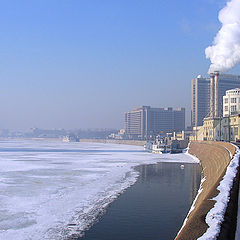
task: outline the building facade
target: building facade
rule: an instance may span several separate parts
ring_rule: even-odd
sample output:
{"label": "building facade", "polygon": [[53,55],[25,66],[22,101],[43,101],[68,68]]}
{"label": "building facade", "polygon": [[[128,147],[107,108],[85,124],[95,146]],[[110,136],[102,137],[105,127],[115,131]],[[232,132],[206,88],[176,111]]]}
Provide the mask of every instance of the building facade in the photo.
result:
{"label": "building facade", "polygon": [[237,113],[231,115],[226,117],[212,118],[205,118],[204,121],[203,126],[200,127],[203,129],[203,138],[201,139],[198,138],[198,140],[217,141],[239,141],[240,139],[240,115]]}
{"label": "building facade", "polygon": [[193,79],[192,82],[192,92],[191,97],[192,95],[191,108],[191,118],[192,126],[194,127],[202,125],[203,120],[207,115],[209,112],[210,104],[209,106],[210,100],[210,79],[206,78],[203,78],[200,74],[198,77]]}
{"label": "building facade", "polygon": [[228,124],[226,124],[225,128],[226,136],[230,139],[226,139],[226,141],[235,141],[235,142],[240,140],[240,116],[237,112],[236,114],[234,114],[229,117],[224,117],[228,120],[225,121],[230,123]]}
{"label": "building facade", "polygon": [[205,118],[203,122],[203,140],[212,141],[218,139],[219,141],[221,137],[220,135],[220,131],[219,127],[221,124],[221,118],[216,118],[208,117],[210,118]]}
{"label": "building facade", "polygon": [[143,107],[137,107],[132,110],[132,111],[125,113],[125,133],[127,137],[127,138],[136,139],[143,139],[146,134],[146,121],[148,109],[150,107],[146,106],[141,106]]}
{"label": "building facade", "polygon": [[140,107],[135,107],[132,111],[125,113],[125,126],[126,136],[131,139],[148,139],[155,136],[159,134],[164,134],[168,132],[181,131],[185,129],[185,108],[180,108],[174,111],[173,108],[152,108],[149,106],[142,106]]}
{"label": "building facade", "polygon": [[[217,117],[222,115],[222,111],[223,103],[222,99],[226,92],[226,91],[240,86],[240,76],[233,75],[227,74],[218,74],[216,71],[215,76],[213,73],[209,78],[205,78],[200,75],[192,80],[192,89],[191,120],[192,126],[199,126],[203,125],[203,119],[206,117]],[[217,76],[217,81],[215,80]]]}
{"label": "building facade", "polygon": [[236,89],[227,90],[225,96],[223,96],[223,107],[222,111],[224,116],[217,116],[219,117],[213,116],[205,117],[203,120],[203,125],[201,126],[193,127],[193,131],[190,140],[195,140],[218,141],[240,141],[240,88],[234,88]]}
{"label": "building facade", "polygon": [[226,91],[226,95],[224,96],[223,97],[223,115],[224,117],[235,114],[236,113],[240,111],[240,88],[237,88],[233,89]]}

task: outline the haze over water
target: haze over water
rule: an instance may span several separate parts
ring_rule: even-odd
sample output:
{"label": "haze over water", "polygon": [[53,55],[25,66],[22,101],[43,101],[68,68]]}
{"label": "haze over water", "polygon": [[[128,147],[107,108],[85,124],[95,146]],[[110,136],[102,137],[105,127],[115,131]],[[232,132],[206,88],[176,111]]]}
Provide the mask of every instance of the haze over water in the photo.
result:
{"label": "haze over water", "polygon": [[148,164],[155,163],[159,161],[192,162],[196,161],[186,154],[172,155],[154,155],[142,151],[142,147],[109,144],[67,143],[43,140],[1,140],[0,159],[0,239],[10,240],[14,239],[23,240],[32,239],[36,240],[49,239],[63,239],[74,234],[79,234],[95,221],[97,217],[123,190],[127,188],[135,182],[139,173],[133,167],[142,164]]}
{"label": "haze over water", "polygon": [[[1,110],[0,129],[19,130],[25,130],[36,127],[42,129],[65,128],[63,129],[114,128],[119,129],[123,128],[124,112],[128,111],[137,106],[146,105],[154,107],[186,107],[186,125],[190,124],[191,92],[191,80],[199,74],[206,75],[211,61],[205,58],[204,49],[211,45],[215,35],[222,25],[217,18],[219,10],[225,6],[227,1],[200,0],[192,1],[184,1],[174,0],[170,1],[126,0],[118,1],[106,0],[102,1],[76,0],[61,1],[57,0],[38,0],[34,1],[24,0],[12,0],[10,1],[1,1],[0,27],[1,31],[0,43],[1,55],[1,62],[0,66],[2,91],[0,97],[2,103]],[[223,51],[233,58],[239,53],[235,44],[225,43],[233,51]],[[238,32],[227,35],[227,39],[239,38]],[[217,48],[210,57],[217,56],[224,52]],[[239,64],[230,72],[234,74],[240,74]],[[234,12],[239,13],[239,8],[234,7]],[[235,19],[228,12],[229,20]],[[238,31],[239,25],[233,28]]]}

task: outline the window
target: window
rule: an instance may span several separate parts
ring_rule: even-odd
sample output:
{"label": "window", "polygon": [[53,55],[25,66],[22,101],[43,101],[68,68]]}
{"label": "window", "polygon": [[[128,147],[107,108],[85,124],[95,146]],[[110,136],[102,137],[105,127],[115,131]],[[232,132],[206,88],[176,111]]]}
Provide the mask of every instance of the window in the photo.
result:
{"label": "window", "polygon": [[237,135],[238,133],[238,127],[235,127],[234,130],[234,135]]}
{"label": "window", "polygon": [[231,103],[236,103],[236,98],[231,98]]}
{"label": "window", "polygon": [[234,106],[231,106],[231,112],[236,112],[237,110],[236,109],[236,105],[232,105]]}
{"label": "window", "polygon": [[223,110],[228,111],[228,106],[225,106],[225,109]]}
{"label": "window", "polygon": [[223,102],[228,103],[228,98],[225,98],[225,101]]}

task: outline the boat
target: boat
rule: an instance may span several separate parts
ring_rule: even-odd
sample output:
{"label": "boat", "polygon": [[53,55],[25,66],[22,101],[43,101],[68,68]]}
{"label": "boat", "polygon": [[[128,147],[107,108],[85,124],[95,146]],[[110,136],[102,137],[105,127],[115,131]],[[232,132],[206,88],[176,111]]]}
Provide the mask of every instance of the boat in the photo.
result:
{"label": "boat", "polygon": [[77,136],[73,135],[67,135],[63,137],[62,141],[65,142],[79,142],[79,138]]}
{"label": "boat", "polygon": [[156,136],[156,139],[154,143],[150,142],[150,141],[145,144],[144,146],[144,150],[145,150],[152,153],[158,154],[169,153],[171,149],[170,148],[169,146],[164,143],[164,139],[163,139],[158,136],[157,138]]}
{"label": "boat", "polygon": [[149,141],[150,142],[147,142],[144,146],[144,150],[147,151],[152,152],[153,143]]}
{"label": "boat", "polygon": [[153,144],[152,150],[152,154],[153,153],[159,154],[170,153],[170,149],[169,146],[161,144],[155,143],[157,144]]}
{"label": "boat", "polygon": [[169,153],[174,154],[182,153],[183,151],[183,149],[181,145],[179,140],[172,140],[171,143],[171,152]]}
{"label": "boat", "polygon": [[182,153],[183,151],[183,149],[173,148],[172,148],[170,152],[172,154]]}

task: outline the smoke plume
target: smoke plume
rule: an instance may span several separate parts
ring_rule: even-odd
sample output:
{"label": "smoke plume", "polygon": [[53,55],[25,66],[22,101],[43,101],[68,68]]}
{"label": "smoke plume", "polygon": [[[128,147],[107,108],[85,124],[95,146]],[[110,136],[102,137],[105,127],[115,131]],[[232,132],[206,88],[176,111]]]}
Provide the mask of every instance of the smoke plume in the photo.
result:
{"label": "smoke plume", "polygon": [[218,16],[219,20],[222,24],[221,28],[214,39],[213,46],[209,46],[209,47],[205,49],[206,58],[208,58],[211,60],[211,64],[208,73],[216,71],[224,72],[228,71],[236,65],[240,63],[240,0],[233,0],[229,2],[228,1],[226,6],[220,11]]}

